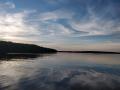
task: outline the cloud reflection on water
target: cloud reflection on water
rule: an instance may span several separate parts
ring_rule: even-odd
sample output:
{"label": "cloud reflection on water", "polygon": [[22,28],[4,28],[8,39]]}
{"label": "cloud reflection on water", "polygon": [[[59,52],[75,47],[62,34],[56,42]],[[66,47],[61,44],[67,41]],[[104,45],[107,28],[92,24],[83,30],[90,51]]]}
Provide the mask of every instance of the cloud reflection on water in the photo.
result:
{"label": "cloud reflection on water", "polygon": [[36,75],[32,77],[28,78],[22,78],[18,83],[18,87],[19,85],[18,90],[20,87],[20,90],[34,90],[32,89],[37,90],[97,90],[95,89],[100,90],[119,90],[120,88],[119,83],[120,85],[120,77],[115,75],[111,75],[106,73],[101,73],[93,70],[77,69],[78,70],[74,69],[67,69],[69,68],[65,69],[66,68],[58,70],[54,69],[49,69],[51,70],[46,69],[46,71],[44,70],[41,72],[40,72]]}
{"label": "cloud reflection on water", "polygon": [[[90,56],[97,60],[97,57],[101,57],[101,58],[106,60],[106,57],[108,56],[100,55],[82,55],[78,54],[76,55],[65,54],[57,54],[52,55],[45,55],[45,57],[34,58],[34,60],[33,61],[30,57],[27,61],[26,59],[7,61],[1,61],[0,64],[0,90],[120,90],[120,69],[118,65],[118,67],[114,67],[110,65],[98,65],[92,62],[92,63],[93,64],[89,63],[91,60]],[[112,57],[110,61],[115,60],[115,56]],[[86,61],[85,64],[81,63],[85,60]],[[62,57],[59,56],[63,55],[62,56]],[[67,56],[70,55],[69,57]],[[117,58],[116,61],[118,58],[117,56]],[[74,64],[73,62],[74,59]]]}

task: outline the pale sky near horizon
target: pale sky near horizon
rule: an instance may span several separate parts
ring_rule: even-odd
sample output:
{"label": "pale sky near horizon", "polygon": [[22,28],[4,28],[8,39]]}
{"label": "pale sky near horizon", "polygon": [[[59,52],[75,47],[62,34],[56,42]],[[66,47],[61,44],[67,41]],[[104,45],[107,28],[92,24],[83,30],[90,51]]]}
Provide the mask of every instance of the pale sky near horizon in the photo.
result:
{"label": "pale sky near horizon", "polygon": [[13,41],[13,42],[30,43],[36,44],[42,46],[46,46],[52,48],[54,48],[60,50],[99,50],[116,51],[120,51],[120,0],[0,0],[0,40]]}

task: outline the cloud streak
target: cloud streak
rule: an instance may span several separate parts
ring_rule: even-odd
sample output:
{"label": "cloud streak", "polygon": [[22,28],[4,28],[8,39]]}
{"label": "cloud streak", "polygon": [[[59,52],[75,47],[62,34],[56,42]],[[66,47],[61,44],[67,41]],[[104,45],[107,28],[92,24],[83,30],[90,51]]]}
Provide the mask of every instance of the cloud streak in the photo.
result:
{"label": "cloud streak", "polygon": [[[35,43],[41,45],[46,45],[46,44],[51,47],[51,44],[53,48],[58,46],[53,46],[57,44],[60,48],[59,44],[66,45],[68,44],[66,43],[71,43],[70,48],[73,45],[80,44],[78,45],[88,44],[91,46],[90,44],[94,43],[100,43],[104,45],[106,42],[117,43],[118,43],[118,46],[120,41],[119,42],[120,37],[119,36],[120,28],[119,15],[118,10],[119,12],[119,6],[113,0],[104,2],[97,0],[96,2],[90,1],[86,2],[82,0],[81,1],[77,0],[73,1],[69,0],[65,1],[61,0],[56,1],[52,0],[48,2],[47,0],[45,1],[41,1],[41,3],[46,3],[45,6],[41,6],[41,8],[48,7],[50,7],[50,9],[40,9],[39,11],[39,8],[25,9],[24,8],[18,9],[17,4],[16,6],[14,2],[5,2],[0,3],[0,12],[1,10],[0,17],[0,38],[3,40],[7,40],[25,42]],[[46,42],[50,42],[48,43],[43,43],[43,41]],[[101,6],[100,7],[101,3],[103,3],[102,6]],[[98,45],[94,46],[98,48]],[[62,4],[62,6],[59,5]]]}

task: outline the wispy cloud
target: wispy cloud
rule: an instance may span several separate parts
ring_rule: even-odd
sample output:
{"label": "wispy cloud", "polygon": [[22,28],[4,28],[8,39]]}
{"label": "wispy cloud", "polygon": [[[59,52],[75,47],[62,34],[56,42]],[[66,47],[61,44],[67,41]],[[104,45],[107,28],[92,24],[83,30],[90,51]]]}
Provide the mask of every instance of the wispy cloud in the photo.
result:
{"label": "wispy cloud", "polygon": [[69,10],[59,9],[58,10],[50,11],[52,12],[47,12],[40,14],[40,20],[47,21],[47,20],[51,20],[55,21],[61,19],[71,19],[73,17],[74,13],[72,12],[67,11]]}
{"label": "wispy cloud", "polygon": [[88,9],[88,14],[89,12],[88,16],[89,15],[87,20],[83,21],[79,21],[79,22],[74,20],[70,22],[69,22],[72,28],[73,28],[78,31],[82,31],[87,32],[89,33],[85,33],[84,35],[81,36],[87,36],[102,35],[108,35],[117,31],[120,31],[119,27],[120,28],[119,24],[120,26],[120,23],[115,23],[114,20],[106,20],[102,19],[95,14],[92,10]]}
{"label": "wispy cloud", "polygon": [[4,3],[0,3],[0,9],[6,9],[10,8],[11,9],[15,8],[15,4],[10,2],[6,2]]}
{"label": "wispy cloud", "polygon": [[[16,3],[10,2],[1,2],[0,5],[0,35],[1,33],[0,38],[6,40],[16,41],[20,41],[37,42],[36,44],[50,45],[50,48],[52,44],[54,48],[58,46],[54,46],[56,45],[61,45],[61,44],[66,47],[68,46],[67,44],[68,42],[71,46],[69,47],[73,47],[73,45],[77,45],[97,43],[104,43],[108,42],[115,43],[119,45],[119,38],[120,28],[119,15],[118,10],[119,6],[115,7],[116,3],[112,3],[107,1],[106,2],[102,2],[98,0],[96,2],[90,1],[86,2],[82,0],[81,1],[77,0],[73,1],[67,0],[66,1],[60,0],[49,0],[51,1],[45,0],[46,1],[41,1],[41,3],[46,3],[45,6],[41,6],[42,9],[35,8],[30,9],[26,8],[18,8],[20,7],[14,4]],[[45,7],[51,7],[48,9],[43,9]],[[43,41],[47,43],[42,44]],[[103,3],[101,8],[100,4]],[[93,47],[90,44],[91,48]],[[32,6],[35,7],[37,6]]]}
{"label": "wispy cloud", "polygon": [[[22,11],[13,13],[7,12],[7,11],[9,8],[13,8],[13,9],[15,8],[15,4],[13,3],[8,2],[1,4],[2,8],[6,8],[4,10],[6,9],[6,11],[5,11],[0,13],[0,35],[1,33],[0,38],[6,40],[11,40],[15,41],[13,40],[17,41],[21,40],[21,41],[23,40],[24,41],[29,37],[37,33],[37,30],[34,30],[34,27],[27,24],[25,18],[33,11]],[[8,6],[10,7],[7,7]]]}

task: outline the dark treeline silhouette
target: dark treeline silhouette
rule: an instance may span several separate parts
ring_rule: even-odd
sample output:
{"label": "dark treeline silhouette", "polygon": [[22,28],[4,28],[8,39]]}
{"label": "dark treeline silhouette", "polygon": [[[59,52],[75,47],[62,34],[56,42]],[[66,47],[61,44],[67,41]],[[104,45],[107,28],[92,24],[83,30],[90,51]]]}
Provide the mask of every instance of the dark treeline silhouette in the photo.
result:
{"label": "dark treeline silhouette", "polygon": [[59,52],[72,53],[87,53],[100,54],[120,54],[120,52],[116,52],[104,51],[59,51]]}
{"label": "dark treeline silhouette", "polygon": [[17,43],[2,41],[0,41],[0,55],[4,54],[13,53],[53,53],[57,52],[57,50],[48,48],[42,47],[32,44],[27,44]]}
{"label": "dark treeline silhouette", "polygon": [[36,53],[34,54],[41,53],[53,53],[58,52],[73,53],[86,53],[101,54],[120,54],[120,52],[116,52],[102,51],[58,51],[54,49],[47,48],[38,46],[33,44],[28,44],[16,43],[4,41],[0,41],[0,56],[3,56],[4,54],[15,53],[30,53],[28,54],[32,53]]}

